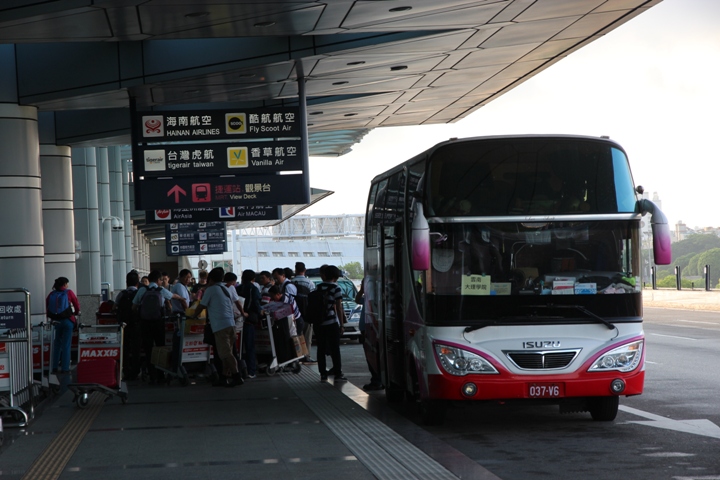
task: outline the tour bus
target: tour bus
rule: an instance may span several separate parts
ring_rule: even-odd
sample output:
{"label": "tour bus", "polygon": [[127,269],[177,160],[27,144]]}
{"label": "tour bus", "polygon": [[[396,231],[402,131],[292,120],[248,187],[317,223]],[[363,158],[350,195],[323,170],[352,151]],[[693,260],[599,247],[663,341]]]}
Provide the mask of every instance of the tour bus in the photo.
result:
{"label": "tour bus", "polygon": [[365,239],[365,351],[370,367],[380,373],[389,401],[411,399],[419,404],[424,423],[441,423],[450,401],[531,401],[558,404],[561,413],[589,412],[594,420],[611,421],[616,417],[620,397],[643,393],[645,346],[642,322],[641,217],[650,212],[655,264],[670,264],[670,230],[665,215],[635,187],[623,147],[607,138],[553,135],[526,135],[452,139],[437,145],[373,179],[367,205]]}

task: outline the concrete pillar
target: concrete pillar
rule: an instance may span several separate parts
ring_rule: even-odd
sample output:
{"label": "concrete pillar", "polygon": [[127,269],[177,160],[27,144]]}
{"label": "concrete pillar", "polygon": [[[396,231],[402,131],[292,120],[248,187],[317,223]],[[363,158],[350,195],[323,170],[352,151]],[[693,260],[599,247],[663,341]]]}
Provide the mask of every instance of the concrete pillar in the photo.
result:
{"label": "concrete pillar", "polygon": [[33,325],[45,320],[45,298],[47,294],[45,282],[44,247],[37,111],[36,107],[26,107],[11,103],[0,103],[0,206],[0,226],[0,284],[0,288],[25,288],[31,293],[31,311]]}
{"label": "concrete pillar", "polygon": [[136,264],[134,262],[133,238],[134,232],[131,219],[130,210],[130,197],[129,174],[129,160],[121,156],[123,199],[124,238],[124,244],[126,255],[126,264],[125,271],[128,272],[132,270]]}
{"label": "concrete pillar", "polygon": [[43,229],[45,233],[45,291],[49,292],[52,288],[55,279],[62,276],[68,278],[70,287],[74,292],[77,288],[77,283],[75,259],[75,242],[73,200],[71,147],[66,146],[40,145],[40,163],[42,179],[42,201]]}
{"label": "concrete pillar", "polygon": [[97,183],[98,197],[98,218],[100,235],[101,277],[101,283],[109,283],[111,292],[114,287],[113,282],[113,262],[112,239],[112,223],[110,209],[110,177],[109,172],[108,147],[100,147],[96,149],[98,184]]}
{"label": "concrete pillar", "polygon": [[113,229],[112,234],[113,285],[113,289],[117,291],[125,288],[125,277],[129,269],[126,269],[126,261],[125,238],[124,229],[130,226],[125,227],[123,200],[124,196],[123,191],[123,181],[121,161],[120,147],[114,146],[108,148],[109,161],[110,183],[110,210],[111,216],[119,219],[123,225],[123,230]]}
{"label": "concrete pillar", "polygon": [[101,286],[100,259],[100,245],[98,213],[96,153],[95,148],[72,148],[73,199],[75,222],[75,239],[80,242],[80,258],[76,260],[77,284],[77,293],[81,295],[99,295]]}

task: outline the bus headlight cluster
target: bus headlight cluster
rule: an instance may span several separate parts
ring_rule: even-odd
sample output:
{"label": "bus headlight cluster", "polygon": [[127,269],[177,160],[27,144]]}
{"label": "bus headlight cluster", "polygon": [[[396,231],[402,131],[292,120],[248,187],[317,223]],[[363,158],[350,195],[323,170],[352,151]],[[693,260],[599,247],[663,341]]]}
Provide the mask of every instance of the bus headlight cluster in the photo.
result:
{"label": "bus headlight cluster", "polygon": [[435,349],[441,364],[445,371],[453,375],[461,376],[469,374],[497,374],[498,372],[490,363],[480,356],[471,352],[455,347],[438,344],[436,344]]}
{"label": "bus headlight cluster", "polygon": [[628,372],[637,368],[641,361],[644,341],[640,340],[614,349],[600,356],[589,369],[589,371],[613,371]]}

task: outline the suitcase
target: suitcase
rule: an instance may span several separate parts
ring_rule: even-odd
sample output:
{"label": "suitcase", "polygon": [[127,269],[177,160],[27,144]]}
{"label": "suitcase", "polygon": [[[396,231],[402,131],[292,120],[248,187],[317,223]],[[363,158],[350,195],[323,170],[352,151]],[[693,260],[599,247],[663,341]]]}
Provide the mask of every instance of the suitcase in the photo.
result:
{"label": "suitcase", "polygon": [[282,320],[275,321],[272,326],[273,337],[276,355],[278,363],[283,363],[294,358],[294,349],[291,351],[290,345],[292,344],[292,340],[290,338],[288,323],[284,317]]}
{"label": "suitcase", "polygon": [[117,388],[117,361],[112,358],[99,358],[101,359],[83,360],[77,364],[77,383],[99,384],[109,388]]}

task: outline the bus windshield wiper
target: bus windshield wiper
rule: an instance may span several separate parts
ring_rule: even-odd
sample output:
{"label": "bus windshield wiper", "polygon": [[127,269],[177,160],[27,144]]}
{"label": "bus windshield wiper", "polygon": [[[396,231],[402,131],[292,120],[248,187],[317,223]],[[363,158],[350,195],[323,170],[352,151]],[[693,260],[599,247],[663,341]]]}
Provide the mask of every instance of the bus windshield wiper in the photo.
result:
{"label": "bus windshield wiper", "polygon": [[528,305],[527,308],[543,308],[574,309],[579,311],[595,319],[604,324],[607,328],[611,330],[616,329],[616,326],[612,323],[584,307],[580,305],[559,305],[550,303],[546,305]]}

